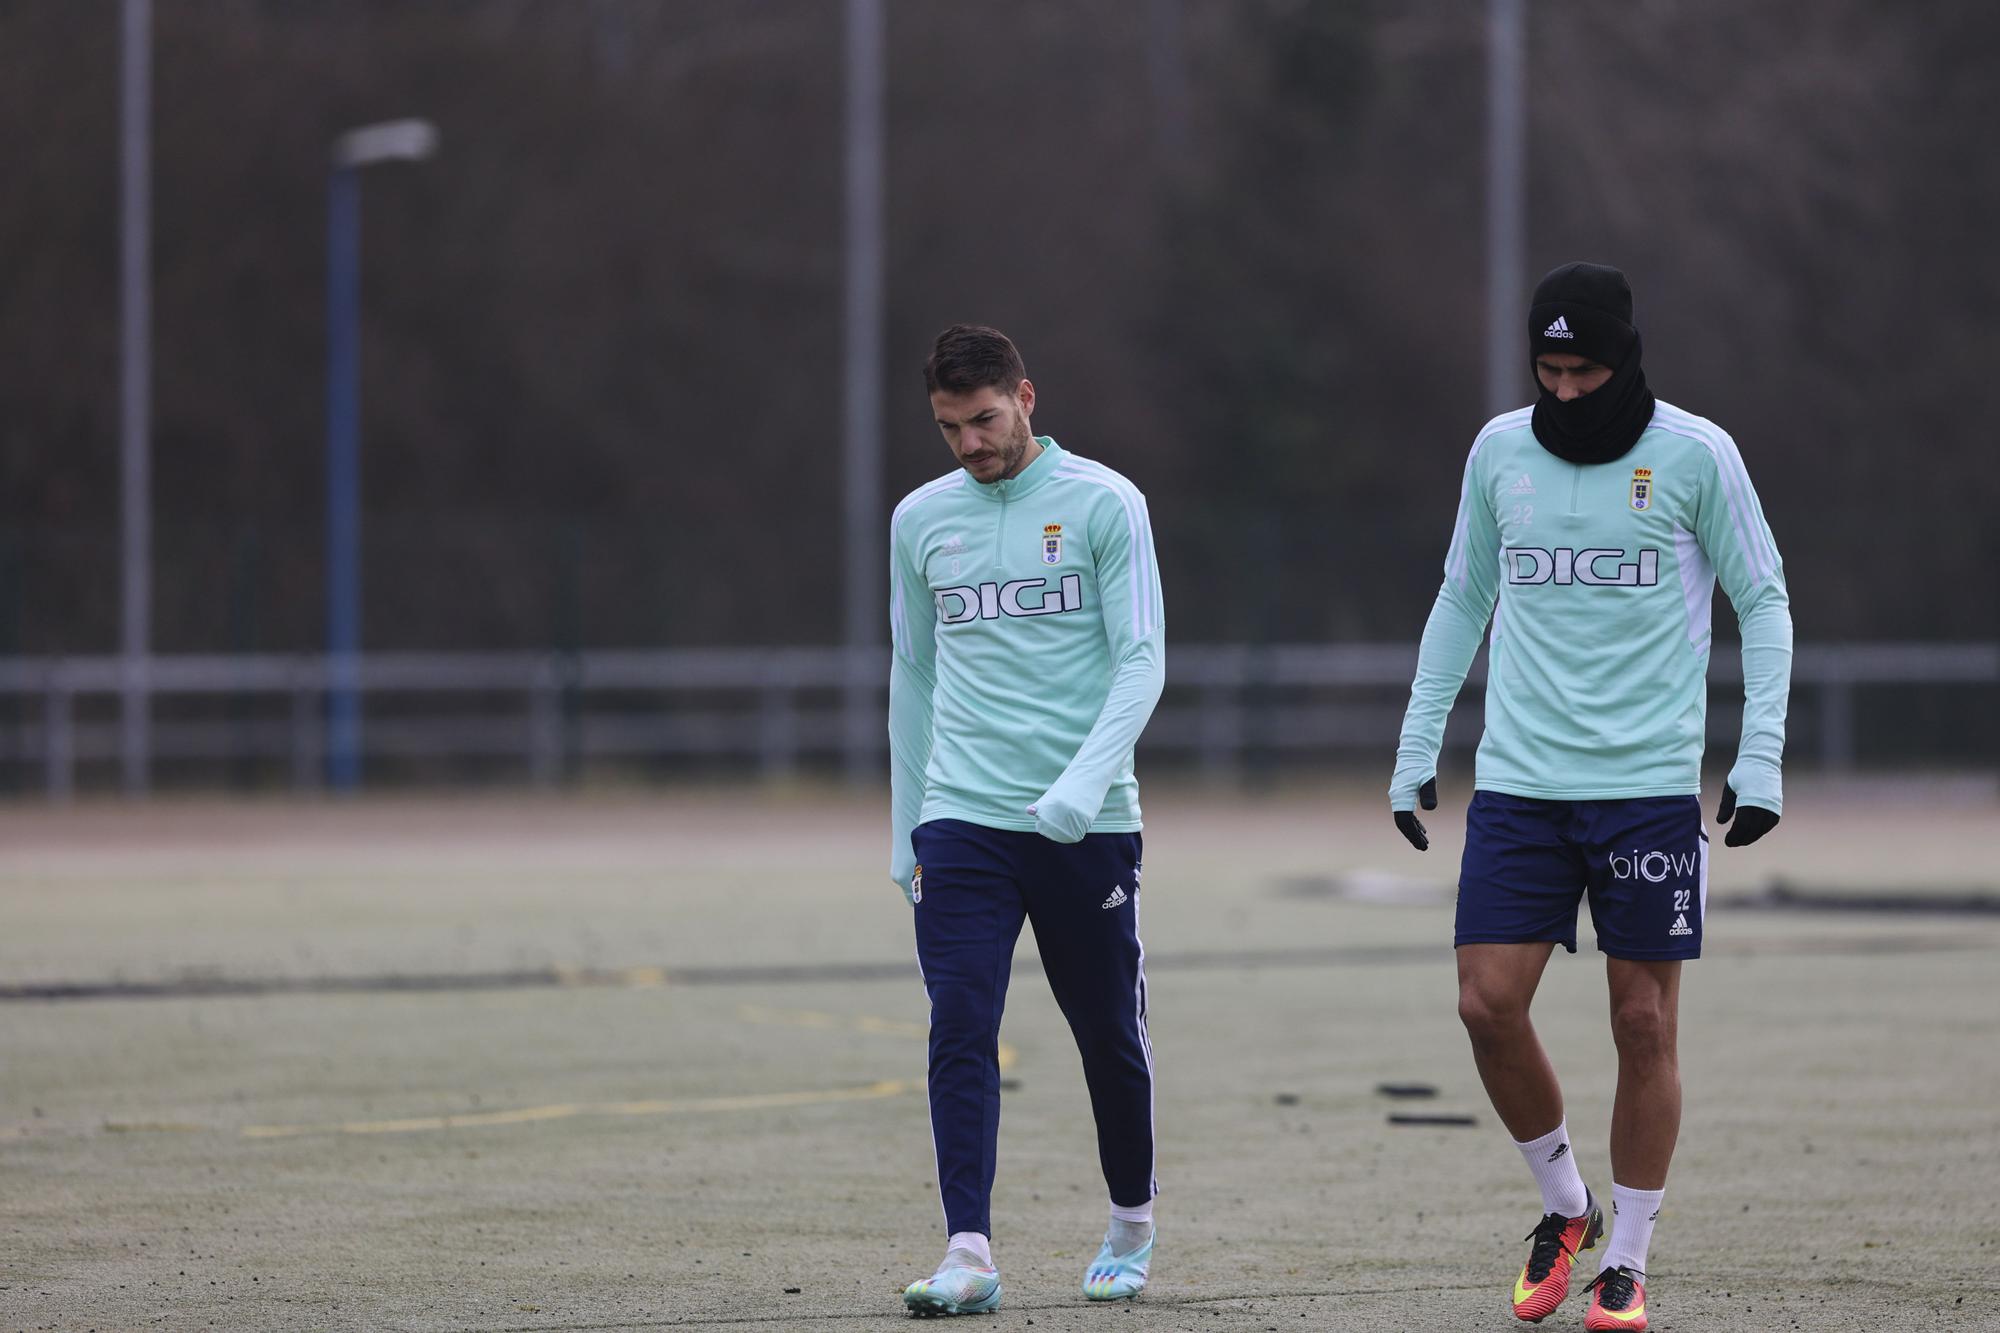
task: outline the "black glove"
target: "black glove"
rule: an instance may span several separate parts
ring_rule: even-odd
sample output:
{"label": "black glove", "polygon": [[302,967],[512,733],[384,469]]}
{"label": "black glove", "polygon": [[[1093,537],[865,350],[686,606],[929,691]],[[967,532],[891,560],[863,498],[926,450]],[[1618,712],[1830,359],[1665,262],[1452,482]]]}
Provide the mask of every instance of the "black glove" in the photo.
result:
{"label": "black glove", "polygon": [[[1416,850],[1423,851],[1428,850],[1429,842],[1426,829],[1412,810],[1401,810],[1392,812],[1397,828]],[[1419,787],[1418,799],[1423,809],[1434,810],[1437,806],[1436,780],[1433,776]]]}
{"label": "black glove", "polygon": [[1781,821],[1777,813],[1758,806],[1748,805],[1738,807],[1736,794],[1731,786],[1725,785],[1724,795],[1716,817],[1718,823],[1731,825],[1724,844],[1731,847],[1748,845],[1757,841]]}

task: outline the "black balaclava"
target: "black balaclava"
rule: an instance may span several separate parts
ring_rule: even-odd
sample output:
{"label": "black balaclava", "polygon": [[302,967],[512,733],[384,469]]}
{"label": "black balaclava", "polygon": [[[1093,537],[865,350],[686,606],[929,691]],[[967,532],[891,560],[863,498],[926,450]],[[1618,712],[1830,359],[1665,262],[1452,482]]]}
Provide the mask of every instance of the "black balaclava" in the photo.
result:
{"label": "black balaclava", "polygon": [[1530,360],[1545,353],[1573,353],[1613,369],[1613,376],[1595,391],[1565,403],[1543,387],[1533,408],[1532,427],[1537,440],[1552,454],[1576,464],[1611,462],[1628,452],[1652,419],[1655,401],[1643,375],[1641,337],[1632,322],[1632,298],[1626,278],[1617,268],[1587,263],[1569,263],[1553,270],[1538,283],[1529,314]]}

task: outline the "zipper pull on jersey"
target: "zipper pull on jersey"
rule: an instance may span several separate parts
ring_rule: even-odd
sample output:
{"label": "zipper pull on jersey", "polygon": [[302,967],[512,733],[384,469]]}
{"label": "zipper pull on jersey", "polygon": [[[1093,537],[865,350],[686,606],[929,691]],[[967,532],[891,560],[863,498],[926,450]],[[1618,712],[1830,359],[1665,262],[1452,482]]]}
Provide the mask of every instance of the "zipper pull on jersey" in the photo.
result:
{"label": "zipper pull on jersey", "polygon": [[992,563],[992,570],[1002,571],[1005,567],[1007,521],[1010,502],[1011,482],[1003,481],[997,484],[999,512]]}

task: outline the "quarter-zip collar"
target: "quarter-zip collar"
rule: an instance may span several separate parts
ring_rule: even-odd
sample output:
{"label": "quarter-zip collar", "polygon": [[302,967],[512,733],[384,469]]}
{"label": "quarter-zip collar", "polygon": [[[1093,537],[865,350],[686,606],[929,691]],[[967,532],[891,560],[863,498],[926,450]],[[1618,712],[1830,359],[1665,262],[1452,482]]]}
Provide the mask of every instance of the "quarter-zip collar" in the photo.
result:
{"label": "quarter-zip collar", "polygon": [[1038,489],[1052,477],[1058,461],[1065,454],[1052,437],[1036,436],[1042,450],[1035,460],[1014,477],[992,483],[980,483],[974,480],[969,473],[965,474],[971,492],[991,501],[1006,503],[1022,497]]}

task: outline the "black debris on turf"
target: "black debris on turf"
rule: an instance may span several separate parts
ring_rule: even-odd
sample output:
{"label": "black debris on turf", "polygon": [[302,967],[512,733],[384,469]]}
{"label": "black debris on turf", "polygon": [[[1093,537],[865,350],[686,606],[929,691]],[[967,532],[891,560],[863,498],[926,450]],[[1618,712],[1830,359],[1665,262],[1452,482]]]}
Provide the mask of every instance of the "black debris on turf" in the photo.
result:
{"label": "black debris on turf", "polygon": [[1401,1084],[1384,1083],[1377,1085],[1375,1091],[1380,1095],[1392,1098],[1405,1099],[1432,1098],[1438,1096],[1438,1090],[1434,1085],[1413,1083]]}
{"label": "black debris on turf", "polygon": [[1718,898],[1717,905],[1731,909],[1905,915],[2000,915],[2000,893],[1988,891],[1963,892],[1915,888],[1889,889],[1874,894],[1807,887],[1776,879],[1760,890]]}
{"label": "black debris on turf", "polygon": [[1386,1118],[1391,1125],[1416,1126],[1439,1126],[1468,1127],[1476,1124],[1475,1118],[1469,1115],[1428,1115],[1392,1113]]}

